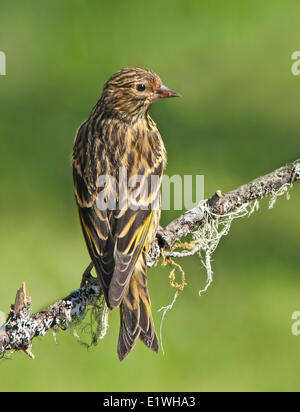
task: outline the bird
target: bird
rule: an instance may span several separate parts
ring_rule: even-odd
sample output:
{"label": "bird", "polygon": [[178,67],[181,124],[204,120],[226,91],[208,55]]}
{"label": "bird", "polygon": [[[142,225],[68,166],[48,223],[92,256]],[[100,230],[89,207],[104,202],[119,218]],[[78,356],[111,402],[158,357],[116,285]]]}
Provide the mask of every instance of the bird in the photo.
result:
{"label": "bird", "polygon": [[102,93],[87,120],[82,123],[76,134],[72,156],[72,165],[75,196],[81,225],[87,248],[108,308],[111,310],[120,307],[120,328],[117,349],[118,358],[121,362],[131,351],[139,338],[146,346],[156,352],[159,352],[159,344],[154,325],[151,310],[151,303],[147,283],[147,253],[159,226],[161,197],[160,190],[162,177],[166,164],[166,149],[156,124],[148,113],[152,103],[161,99],[181,96],[177,92],[165,86],[158,75],[150,69],[132,67],[123,69],[112,75],[104,85]]}

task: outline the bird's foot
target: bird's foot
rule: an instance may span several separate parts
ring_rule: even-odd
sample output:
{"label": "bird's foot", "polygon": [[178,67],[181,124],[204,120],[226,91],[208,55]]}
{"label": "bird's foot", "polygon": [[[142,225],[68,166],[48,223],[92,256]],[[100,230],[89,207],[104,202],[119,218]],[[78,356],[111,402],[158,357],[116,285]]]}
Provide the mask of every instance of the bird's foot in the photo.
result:
{"label": "bird's foot", "polygon": [[81,285],[80,283],[80,288],[84,287],[93,276],[92,277],[91,273],[90,273],[93,267],[93,263],[91,262],[84,272],[82,276]]}

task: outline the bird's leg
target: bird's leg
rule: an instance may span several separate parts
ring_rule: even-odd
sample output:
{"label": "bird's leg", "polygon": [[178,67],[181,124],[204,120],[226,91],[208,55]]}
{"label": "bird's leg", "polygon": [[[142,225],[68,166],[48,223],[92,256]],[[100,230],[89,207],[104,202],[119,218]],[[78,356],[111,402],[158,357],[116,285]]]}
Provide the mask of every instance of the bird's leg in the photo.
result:
{"label": "bird's leg", "polygon": [[88,266],[84,272],[82,276],[82,278],[80,286],[81,288],[86,285],[87,282],[93,277],[90,273],[94,265],[93,266],[93,262],[91,262]]}

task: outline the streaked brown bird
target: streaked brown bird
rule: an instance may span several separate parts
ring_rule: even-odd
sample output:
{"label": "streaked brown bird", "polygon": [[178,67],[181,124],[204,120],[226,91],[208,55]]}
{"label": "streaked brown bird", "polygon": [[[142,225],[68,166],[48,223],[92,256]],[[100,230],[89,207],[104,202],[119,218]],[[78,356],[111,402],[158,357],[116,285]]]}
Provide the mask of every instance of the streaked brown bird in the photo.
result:
{"label": "streaked brown bird", "polygon": [[[163,85],[157,74],[150,70],[139,68],[126,68],[116,73],[106,82],[101,96],[88,118],[79,128],[75,141],[72,159],[75,194],[82,229],[90,256],[101,286],[109,309],[120,307],[120,315],[121,321],[117,353],[120,360],[124,359],[134,346],[139,337],[151,349],[158,353],[159,346],[152,318],[150,298],[147,287],[146,268],[146,259],[148,248],[156,233],[160,216],[160,190],[161,180],[166,161],[166,151],[158,129],[148,112],[150,105],[158,99],[179,96],[179,94]],[[124,185],[124,173],[127,179]]]}

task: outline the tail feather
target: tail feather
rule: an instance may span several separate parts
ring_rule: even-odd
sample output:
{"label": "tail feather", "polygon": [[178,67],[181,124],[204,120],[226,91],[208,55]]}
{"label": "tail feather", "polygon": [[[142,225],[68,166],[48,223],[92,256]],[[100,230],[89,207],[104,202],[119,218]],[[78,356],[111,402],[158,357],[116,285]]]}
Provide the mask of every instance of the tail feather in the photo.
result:
{"label": "tail feather", "polygon": [[151,312],[151,305],[147,287],[147,280],[143,270],[144,266],[137,265],[134,271],[120,307],[120,312],[121,322],[117,352],[120,360],[124,359],[134,347],[138,338],[149,348],[156,352],[159,350],[159,345],[157,335],[156,335]]}
{"label": "tail feather", "polygon": [[135,345],[137,339],[140,333],[139,329],[136,330],[135,333],[131,334],[128,331],[125,326],[120,326],[122,327],[120,329],[119,338],[117,352],[119,360],[121,361],[128,355],[131,350]]}
{"label": "tail feather", "polygon": [[140,333],[139,337],[142,342],[149,348],[158,353],[159,349],[159,342],[155,331],[153,325],[153,323],[151,323],[151,325],[153,329],[150,333],[149,331],[146,335],[142,330]]}

